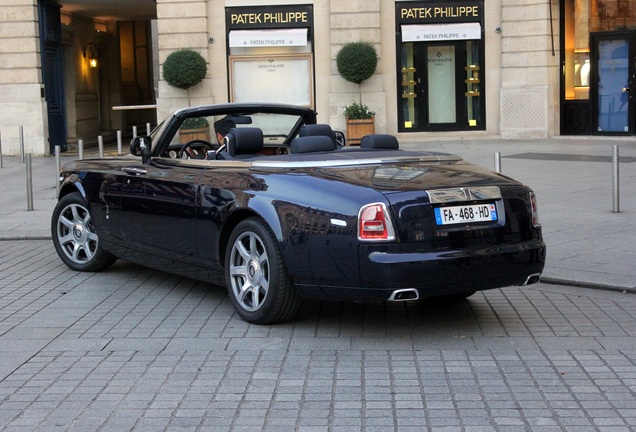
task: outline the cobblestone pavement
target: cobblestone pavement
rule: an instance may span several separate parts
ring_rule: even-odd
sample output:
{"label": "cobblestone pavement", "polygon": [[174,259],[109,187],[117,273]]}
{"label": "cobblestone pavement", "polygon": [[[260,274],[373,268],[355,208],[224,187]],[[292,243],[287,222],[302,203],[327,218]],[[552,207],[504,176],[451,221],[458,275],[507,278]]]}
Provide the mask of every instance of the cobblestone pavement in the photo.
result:
{"label": "cobblestone pavement", "polygon": [[0,431],[121,431],[125,430],[228,431],[497,431],[634,431],[636,427],[636,298],[634,294],[539,284],[531,287],[488,291],[452,306],[438,303],[404,304],[306,303],[297,321],[282,325],[254,327],[236,317],[223,289],[120,262],[104,273],[78,273],[68,270],[57,257],[50,240],[0,241]]}

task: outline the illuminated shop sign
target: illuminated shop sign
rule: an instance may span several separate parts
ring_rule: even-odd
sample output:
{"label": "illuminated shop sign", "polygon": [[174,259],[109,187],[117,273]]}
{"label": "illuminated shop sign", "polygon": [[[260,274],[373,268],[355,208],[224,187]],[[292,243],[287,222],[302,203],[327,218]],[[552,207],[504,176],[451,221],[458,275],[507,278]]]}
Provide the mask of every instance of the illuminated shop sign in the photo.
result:
{"label": "illuminated shop sign", "polygon": [[402,24],[413,23],[424,23],[428,22],[433,23],[472,22],[481,22],[483,17],[483,1],[478,1],[474,2],[455,2],[451,5],[448,3],[412,2],[404,2],[396,3],[396,16],[397,22]]}
{"label": "illuminated shop sign", "polygon": [[481,39],[481,25],[478,23],[460,23],[454,24],[449,24],[408,25],[401,25],[402,33],[402,42],[428,42],[454,40],[476,40]]}
{"label": "illuminated shop sign", "polygon": [[252,30],[231,30],[229,36],[229,47],[268,47],[277,46],[281,47],[286,46],[307,46],[307,28],[297,28],[295,29]]}
{"label": "illuminated shop sign", "polygon": [[311,5],[285,5],[283,6],[243,7],[230,7],[226,8],[226,25],[228,30],[245,30],[264,29],[287,28],[309,28],[313,27],[313,9]]}

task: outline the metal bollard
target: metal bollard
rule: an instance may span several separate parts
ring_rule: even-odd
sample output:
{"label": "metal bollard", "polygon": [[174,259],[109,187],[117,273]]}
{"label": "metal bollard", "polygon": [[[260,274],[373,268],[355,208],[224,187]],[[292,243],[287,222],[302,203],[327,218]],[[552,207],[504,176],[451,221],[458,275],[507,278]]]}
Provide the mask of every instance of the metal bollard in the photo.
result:
{"label": "metal bollard", "polygon": [[146,135],[149,136],[150,136],[151,132],[151,125],[150,123],[146,123]]}
{"label": "metal bollard", "polygon": [[28,153],[26,159],[26,177],[27,197],[27,211],[34,211],[33,202],[33,191],[32,172],[32,168],[31,153]]}
{"label": "metal bollard", "polygon": [[122,153],[122,132],[121,130],[117,130],[117,147],[118,155],[121,155]]}
{"label": "metal bollard", "polygon": [[616,213],[620,212],[620,195],[619,172],[619,145],[613,145],[612,158],[612,175],[613,197],[613,212]]}
{"label": "metal bollard", "polygon": [[133,139],[137,137],[137,127],[136,125],[132,127]]}
{"label": "metal bollard", "polygon": [[501,154],[500,152],[496,152],[494,155],[494,170],[499,173],[501,173]]}
{"label": "metal bollard", "polygon": [[55,153],[56,175],[56,181],[55,179],[56,185],[56,197],[59,197],[60,191],[60,181],[59,181],[61,170],[61,161],[60,154],[61,150],[59,145],[55,145]]}
{"label": "metal bollard", "polygon": [[23,126],[19,126],[19,130],[20,150],[20,159],[21,163],[25,163],[25,158],[24,139],[24,135]]}
{"label": "metal bollard", "polygon": [[78,158],[81,160],[83,160],[84,156],[84,144],[83,139],[79,139],[78,142]]}
{"label": "metal bollard", "polygon": [[98,143],[99,157],[102,158],[104,157],[104,146],[103,139],[102,135],[99,135],[98,138]]}

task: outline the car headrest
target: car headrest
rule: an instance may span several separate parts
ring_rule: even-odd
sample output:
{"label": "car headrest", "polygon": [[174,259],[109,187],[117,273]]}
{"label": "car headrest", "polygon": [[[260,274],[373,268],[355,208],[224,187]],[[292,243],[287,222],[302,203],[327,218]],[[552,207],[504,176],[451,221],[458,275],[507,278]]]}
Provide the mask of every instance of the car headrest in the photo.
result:
{"label": "car headrest", "polygon": [[336,134],[328,124],[305,124],[300,128],[299,133],[299,137],[314,136],[327,136],[332,139],[333,142],[336,143]]}
{"label": "car headrest", "polygon": [[290,150],[292,154],[299,153],[322,152],[336,150],[336,144],[328,136],[321,135],[317,136],[310,136],[300,137],[293,140],[290,145]]}
{"label": "car headrest", "polygon": [[244,127],[242,128],[232,128],[227,134],[224,139],[227,153],[232,157],[247,154],[256,154],[263,150],[263,133],[260,128]]}
{"label": "car headrest", "polygon": [[372,134],[364,136],[361,140],[360,145],[361,148],[370,149],[378,149],[395,150],[399,149],[399,143],[396,137],[392,135],[386,134]]}

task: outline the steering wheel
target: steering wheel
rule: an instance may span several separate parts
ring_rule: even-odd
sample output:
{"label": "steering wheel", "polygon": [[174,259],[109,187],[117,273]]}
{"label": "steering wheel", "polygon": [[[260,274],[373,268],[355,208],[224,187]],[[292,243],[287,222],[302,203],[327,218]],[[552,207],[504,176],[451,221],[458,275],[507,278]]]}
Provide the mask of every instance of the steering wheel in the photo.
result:
{"label": "steering wheel", "polygon": [[[195,158],[200,150],[206,147],[210,150],[214,150],[214,146],[210,142],[200,139],[196,139],[188,142],[183,145],[180,149],[177,156],[180,160],[185,154],[187,159]],[[190,147],[195,146],[199,149],[197,150]],[[204,159],[205,157],[201,158]]]}

